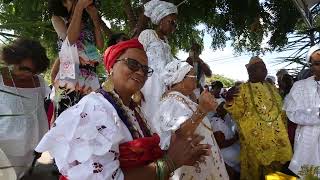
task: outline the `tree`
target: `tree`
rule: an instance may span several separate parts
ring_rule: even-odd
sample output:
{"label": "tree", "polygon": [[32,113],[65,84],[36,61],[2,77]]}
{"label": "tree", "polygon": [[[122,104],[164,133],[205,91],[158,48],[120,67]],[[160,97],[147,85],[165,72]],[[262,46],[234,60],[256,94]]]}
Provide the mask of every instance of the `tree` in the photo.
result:
{"label": "tree", "polygon": [[211,77],[206,79],[206,82],[209,84],[211,84],[211,82],[216,81],[221,81],[223,84],[225,88],[227,88],[232,87],[235,83],[236,82],[232,79],[225,77],[222,75],[214,74],[216,75],[214,75]]}
{"label": "tree", "polygon": [[[269,50],[273,50],[278,47],[282,47],[288,43],[287,34],[294,31],[299,15],[291,0],[267,0],[263,1],[255,0],[213,0],[209,1],[205,0],[189,0],[179,7],[179,17],[178,29],[171,41],[172,46],[176,49],[188,49],[194,41],[201,43],[204,33],[207,32],[213,37],[212,48],[221,48],[225,47],[226,41],[231,40],[236,52],[248,51],[257,53]],[[51,53],[56,53],[56,35],[50,22],[50,18],[47,11],[47,0],[0,0],[0,29],[9,31],[10,33],[2,31],[1,36],[9,39],[18,36],[23,36],[35,38],[40,40],[49,48]],[[143,4],[150,0],[129,0],[109,1],[103,0],[101,3],[101,15],[110,22],[111,27],[103,26],[107,37],[113,32],[119,31],[123,31],[133,36],[137,36],[144,29],[152,26],[149,20],[143,14]],[[269,48],[262,47],[261,43],[263,39],[268,33],[271,33],[271,38],[269,42]],[[199,24],[205,25],[205,30],[196,29]],[[171,0],[170,2],[177,4],[181,3],[181,0]]]}

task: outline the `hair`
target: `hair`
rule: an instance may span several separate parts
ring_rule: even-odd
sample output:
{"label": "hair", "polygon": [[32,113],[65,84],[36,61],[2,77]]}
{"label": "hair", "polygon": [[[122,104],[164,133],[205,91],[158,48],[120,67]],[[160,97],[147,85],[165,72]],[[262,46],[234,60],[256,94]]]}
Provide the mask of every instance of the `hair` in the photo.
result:
{"label": "hair", "polygon": [[116,34],[112,34],[107,43],[108,48],[109,47],[118,43],[117,41],[119,41],[121,37],[122,39],[123,36],[127,37],[128,36],[124,33],[114,33]]}
{"label": "hair", "polygon": [[69,17],[70,14],[69,13],[66,7],[64,7],[63,2],[65,0],[49,0],[48,3],[48,10],[50,15],[52,16],[52,15],[64,17]]}
{"label": "hair", "polygon": [[211,85],[213,89],[214,88],[216,87],[219,88],[223,88],[224,85],[223,84],[221,81],[214,81],[214,83],[213,81]]}
{"label": "hair", "polygon": [[21,63],[25,59],[29,58],[33,61],[32,62],[36,69],[37,73],[41,73],[43,72],[49,67],[50,61],[47,56],[45,48],[41,45],[39,41],[32,40],[28,39],[19,38],[11,43],[12,44],[3,47],[1,52],[1,56],[4,62],[9,65],[17,64]]}
{"label": "hair", "polygon": [[201,53],[202,49],[201,45],[197,43],[193,43],[190,49],[190,52],[192,50],[197,52],[200,53]]}

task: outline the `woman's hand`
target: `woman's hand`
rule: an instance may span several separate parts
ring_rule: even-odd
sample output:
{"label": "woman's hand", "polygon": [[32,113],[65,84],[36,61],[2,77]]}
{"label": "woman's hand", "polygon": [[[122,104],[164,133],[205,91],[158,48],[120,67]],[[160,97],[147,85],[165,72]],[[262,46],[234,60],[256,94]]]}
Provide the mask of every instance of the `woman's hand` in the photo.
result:
{"label": "woman's hand", "polygon": [[95,22],[95,20],[99,20],[99,17],[97,8],[93,5],[89,5],[86,9],[87,13],[89,14],[93,21],[94,20]]}
{"label": "woman's hand", "polygon": [[176,167],[174,168],[178,168],[184,165],[192,166],[193,165],[198,161],[200,161],[203,156],[209,156],[211,153],[211,145],[205,144],[200,144],[200,142],[205,138],[203,137],[198,135],[194,135],[188,138],[186,138],[180,135],[173,134],[171,140],[170,146],[167,152],[168,157],[173,161]]}
{"label": "woman's hand", "polygon": [[93,4],[93,0],[79,0],[77,3],[77,5],[81,7],[83,9],[85,9],[92,4]]}
{"label": "woman's hand", "polygon": [[217,111],[216,110],[218,106],[217,102],[216,102],[214,97],[206,88],[202,93],[199,98],[199,105],[198,107],[201,112],[206,113],[213,111]]}
{"label": "woman's hand", "polygon": [[239,87],[233,87],[229,89],[227,93],[225,98],[227,102],[228,103],[233,102],[234,98],[238,97],[238,95],[240,91]]}

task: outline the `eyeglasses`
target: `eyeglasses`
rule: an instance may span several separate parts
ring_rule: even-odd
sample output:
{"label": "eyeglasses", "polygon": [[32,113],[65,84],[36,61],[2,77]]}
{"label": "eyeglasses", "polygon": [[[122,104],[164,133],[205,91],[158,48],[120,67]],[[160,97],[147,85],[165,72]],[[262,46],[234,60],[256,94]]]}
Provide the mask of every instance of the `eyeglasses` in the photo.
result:
{"label": "eyeglasses", "polygon": [[151,77],[154,71],[153,69],[145,65],[143,65],[136,60],[131,58],[122,58],[124,59],[120,59],[116,60],[116,62],[123,61],[125,62],[130,70],[134,71],[135,72],[140,70],[138,69],[142,69],[142,70],[145,76],[150,77]]}
{"label": "eyeglasses", "polygon": [[317,61],[309,63],[310,66],[320,66],[320,61]]}
{"label": "eyeglasses", "polygon": [[197,76],[193,75],[186,75],[185,77],[193,78],[197,78]]}

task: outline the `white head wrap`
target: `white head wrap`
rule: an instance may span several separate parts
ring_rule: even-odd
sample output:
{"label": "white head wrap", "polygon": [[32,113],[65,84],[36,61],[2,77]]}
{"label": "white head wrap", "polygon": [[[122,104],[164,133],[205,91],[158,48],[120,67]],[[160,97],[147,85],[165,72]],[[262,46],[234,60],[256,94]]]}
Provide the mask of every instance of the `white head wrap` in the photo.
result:
{"label": "white head wrap", "polygon": [[166,65],[166,66],[163,73],[161,74],[161,78],[163,82],[166,86],[171,86],[178,83],[182,81],[192,68],[193,67],[186,62],[183,62],[178,60],[174,60]]}
{"label": "white head wrap", "polygon": [[168,2],[157,0],[152,0],[150,1],[144,5],[144,15],[150,18],[153,24],[154,24],[158,25],[161,19],[171,14],[176,14],[178,13],[177,6],[176,6],[173,4]]}
{"label": "white head wrap", "polygon": [[317,45],[312,46],[309,50],[306,57],[306,61],[309,62],[311,58],[311,55],[318,50],[320,50],[320,45],[316,44]]}

